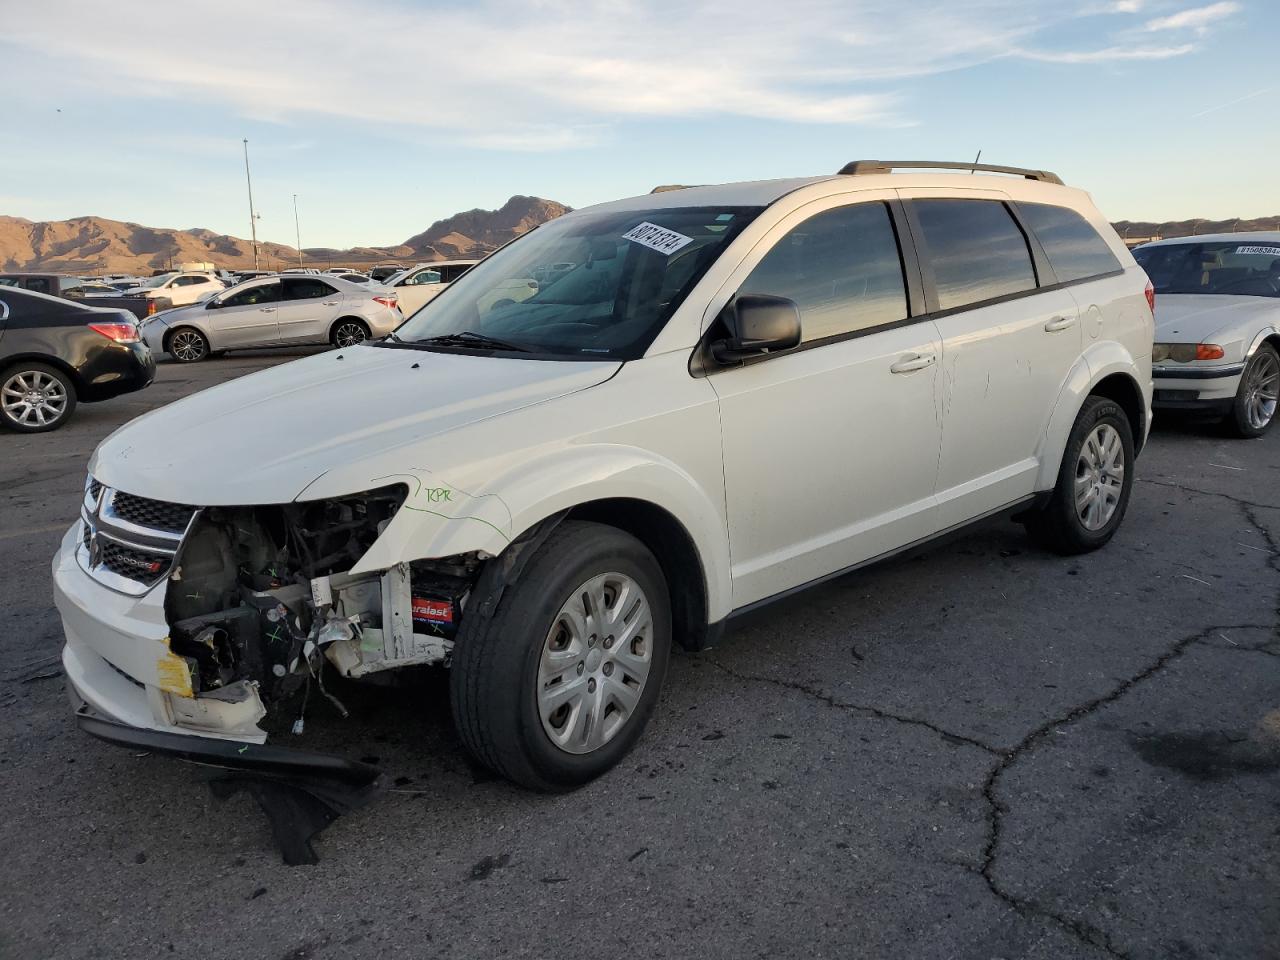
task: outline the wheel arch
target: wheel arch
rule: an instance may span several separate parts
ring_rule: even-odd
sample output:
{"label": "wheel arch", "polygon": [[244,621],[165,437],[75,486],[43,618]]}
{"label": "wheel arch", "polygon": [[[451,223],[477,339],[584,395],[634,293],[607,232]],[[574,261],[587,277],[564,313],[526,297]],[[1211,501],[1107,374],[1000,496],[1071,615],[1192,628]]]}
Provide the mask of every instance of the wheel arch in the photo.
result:
{"label": "wheel arch", "polygon": [[[1119,344],[1111,342],[1101,344],[1078,359],[1065,381],[1043,436],[1039,454],[1040,466],[1035,487],[1040,492],[1054,489],[1068,436],[1087,397],[1095,395],[1107,397],[1120,405],[1130,420],[1136,454],[1144,446],[1150,422],[1150,395],[1149,358],[1139,363]],[[1146,369],[1148,388],[1144,390],[1140,376]]]}
{"label": "wheel arch", "polygon": [[26,362],[34,362],[55,368],[68,377],[76,393],[78,401],[81,394],[85,392],[87,386],[77,371],[63,359],[50,355],[30,351],[7,356],[0,360],[0,374]]}

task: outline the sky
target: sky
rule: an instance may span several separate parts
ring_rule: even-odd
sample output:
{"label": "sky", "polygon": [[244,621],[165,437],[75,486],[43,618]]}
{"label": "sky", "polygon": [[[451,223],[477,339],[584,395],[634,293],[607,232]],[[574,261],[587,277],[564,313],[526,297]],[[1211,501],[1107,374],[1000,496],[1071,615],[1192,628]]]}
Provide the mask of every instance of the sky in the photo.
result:
{"label": "sky", "polygon": [[0,90],[5,91],[0,173],[0,213],[41,221],[93,215],[159,227],[203,227],[241,237],[250,235],[242,140],[248,138],[259,239],[293,244],[295,193],[304,247],[396,244],[457,210],[498,207],[512,194],[537,195],[576,207],[646,192],[660,183],[707,183],[829,173],[853,159],[970,159],[1048,169],[1088,191],[1112,221],[1280,216],[1279,3],[1275,0],[544,0],[221,0],[217,5],[0,0]]}

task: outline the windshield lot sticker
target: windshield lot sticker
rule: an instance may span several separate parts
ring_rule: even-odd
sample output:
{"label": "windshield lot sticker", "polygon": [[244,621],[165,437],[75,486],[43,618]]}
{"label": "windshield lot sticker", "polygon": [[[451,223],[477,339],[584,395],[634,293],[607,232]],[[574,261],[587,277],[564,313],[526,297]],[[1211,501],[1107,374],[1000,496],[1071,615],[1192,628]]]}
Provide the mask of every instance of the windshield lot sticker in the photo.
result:
{"label": "windshield lot sticker", "polygon": [[1249,254],[1275,256],[1280,257],[1280,246],[1248,245],[1244,246],[1238,246],[1235,251],[1236,254]]}
{"label": "windshield lot sticker", "polygon": [[667,229],[646,221],[641,223],[623,235],[623,239],[636,243],[667,255],[672,254],[692,242],[692,238]]}

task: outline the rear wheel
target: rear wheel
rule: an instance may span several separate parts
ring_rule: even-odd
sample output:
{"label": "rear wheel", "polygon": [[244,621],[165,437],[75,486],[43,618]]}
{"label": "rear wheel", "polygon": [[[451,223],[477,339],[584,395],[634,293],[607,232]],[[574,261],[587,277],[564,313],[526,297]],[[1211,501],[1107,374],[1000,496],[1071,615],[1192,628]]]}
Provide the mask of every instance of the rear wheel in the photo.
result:
{"label": "rear wheel", "polygon": [[170,334],[167,349],[171,356],[177,361],[183,363],[198,362],[207,359],[210,355],[210,346],[206,337],[199,331],[191,327],[179,327]]}
{"label": "rear wheel", "polygon": [[51,431],[63,425],[75,409],[77,399],[74,387],[67,375],[52,366],[34,362],[23,362],[10,367],[0,374],[0,422],[13,431],[31,433]]}
{"label": "rear wheel", "polygon": [[368,326],[362,321],[352,318],[343,318],[336,323],[331,334],[331,341],[335,347],[341,348],[350,347],[369,339],[370,333]]}
{"label": "rear wheel", "polygon": [[625,532],[601,524],[567,521],[557,528],[531,558],[523,576],[505,590],[491,618],[479,613],[465,619],[452,656],[451,699],[455,722],[465,746],[483,764],[506,778],[536,790],[568,790],[595,778],[614,766],[638,740],[652,714],[666,671],[671,641],[670,609],[666,581],[655,558],[643,544]]}
{"label": "rear wheel", "polygon": [[1231,413],[1226,418],[1226,425],[1237,435],[1244,438],[1258,438],[1269,429],[1275,417],[1280,389],[1280,354],[1269,344],[1263,343],[1254,353],[1243,372]]}
{"label": "rear wheel", "polygon": [[1059,553],[1070,555],[1098,549],[1110,540],[1122,521],[1132,489],[1134,453],[1131,425],[1123,409],[1113,401],[1104,397],[1090,396],[1085,401],[1069,436],[1056,484],[1049,501],[1043,508],[1023,517],[1028,533],[1039,543]]}

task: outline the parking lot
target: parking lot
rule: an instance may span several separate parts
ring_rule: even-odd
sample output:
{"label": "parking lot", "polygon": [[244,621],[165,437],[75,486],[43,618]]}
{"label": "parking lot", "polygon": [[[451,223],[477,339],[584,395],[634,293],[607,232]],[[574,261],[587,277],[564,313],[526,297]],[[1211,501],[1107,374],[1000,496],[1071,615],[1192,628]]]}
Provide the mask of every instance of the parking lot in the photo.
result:
{"label": "parking lot", "polygon": [[216,803],[201,768],[99,744],[74,730],[56,657],[62,639],[50,595],[49,559],[76,510],[87,460],[97,442],[125,420],[212,384],[298,355],[262,353],[182,367],[163,363],[154,387],[101,405],[87,405],[57,434],[0,437],[0,595],[3,599],[0,788],[5,877],[0,894],[0,955],[16,957],[268,957],[461,956],[1185,958],[1280,957],[1280,434],[1242,442],[1192,424],[1158,424],[1141,459],[1129,517],[1106,550],[1069,560],[1039,551],[1007,520],[812,590],[733,624],[720,647],[703,655],[676,654],[656,718],[636,751],[614,772],[569,796],[535,796],[481,773],[469,763],[449,723],[446,687],[437,677],[401,690],[351,693],[352,720],[318,704],[298,745],[376,762],[395,786],[390,794],[335,823],[317,840],[318,866],[283,867],[264,818],[246,795]]}

